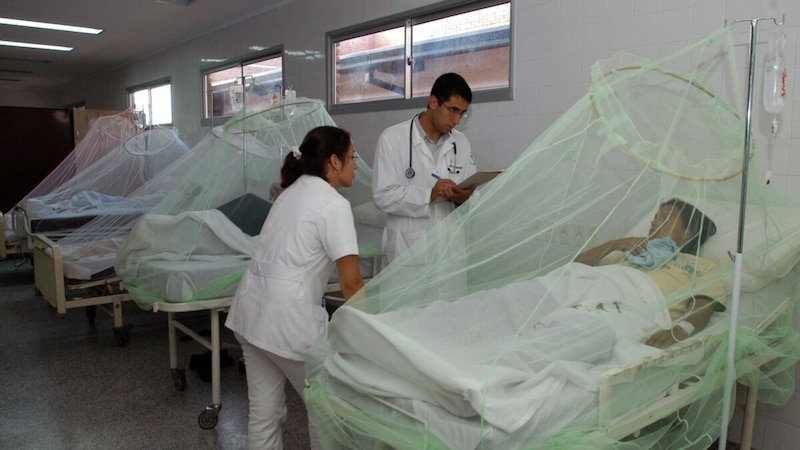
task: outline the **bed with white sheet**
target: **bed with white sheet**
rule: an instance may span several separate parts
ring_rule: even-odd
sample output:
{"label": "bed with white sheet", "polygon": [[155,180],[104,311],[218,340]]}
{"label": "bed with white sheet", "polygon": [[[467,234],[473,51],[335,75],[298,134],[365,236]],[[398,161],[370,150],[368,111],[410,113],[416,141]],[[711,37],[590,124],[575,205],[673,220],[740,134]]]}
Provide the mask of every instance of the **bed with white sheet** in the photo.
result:
{"label": "bed with white sheet", "polygon": [[[251,194],[232,202],[238,206],[232,209],[224,205],[217,209],[185,212],[175,215],[144,215],[126,240],[126,249],[116,267],[121,278],[133,281],[125,285],[139,306],[157,312],[167,313],[171,379],[176,390],[183,390],[186,385],[185,370],[180,367],[177,356],[177,330],[181,331],[212,352],[211,403],[201,411],[197,421],[201,427],[207,429],[216,426],[221,405],[219,373],[222,344],[220,338],[220,313],[227,312],[241,277],[248,266],[255,240],[271,204]],[[360,251],[359,268],[364,279],[373,278],[381,266],[380,241],[385,217],[371,203],[355,207],[353,211]],[[201,336],[179,320],[178,314],[207,310],[210,318],[211,339]],[[340,289],[335,271],[325,292],[333,294]],[[161,239],[165,235],[186,237],[203,245],[195,246],[174,239]]]}
{"label": "bed with white sheet", "polygon": [[[321,421],[335,424],[336,445],[403,448],[427,445],[433,448],[516,448],[533,445],[559,449],[559,443],[595,445],[628,439],[648,426],[720,394],[723,379],[718,363],[728,338],[729,312],[715,312],[705,330],[662,351],[643,343],[654,330],[672,327],[666,305],[653,309],[664,298],[638,270],[615,266],[591,267],[572,262],[540,277],[472,293],[452,301],[436,301],[426,306],[369,314],[369,299],[339,308],[332,318],[327,341],[310,355],[308,396]],[[797,332],[772,334],[776,324],[790,325],[800,277],[800,208],[771,208],[766,219],[758,205],[750,205],[744,249],[758,254],[744,265],[738,325],[741,336],[755,336],[762,347],[745,345],[737,356],[736,377],[741,379],[797,350]],[[720,226],[718,233],[707,242],[702,254],[726,267],[733,267],[726,250],[735,247],[738,204],[706,202],[700,208]],[[640,235],[651,214],[634,226],[630,235]],[[531,323],[529,311],[542,310],[537,323]],[[584,347],[570,347],[572,341],[588,342]],[[767,240],[771,241],[767,253],[759,252]],[[783,267],[778,277],[773,276],[775,267]]]}

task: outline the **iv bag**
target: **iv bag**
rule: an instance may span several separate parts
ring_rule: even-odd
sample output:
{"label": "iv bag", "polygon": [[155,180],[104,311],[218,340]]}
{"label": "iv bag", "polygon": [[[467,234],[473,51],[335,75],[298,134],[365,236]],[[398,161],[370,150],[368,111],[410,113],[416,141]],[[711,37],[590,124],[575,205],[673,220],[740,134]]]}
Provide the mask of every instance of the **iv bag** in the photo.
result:
{"label": "iv bag", "polygon": [[243,104],[244,98],[244,89],[242,85],[237,83],[229,86],[229,94],[230,98],[231,108],[234,112],[238,112],[241,108]]}
{"label": "iv bag", "polygon": [[764,95],[764,106],[767,112],[774,114],[779,114],[783,107],[786,94],[786,71],[784,59],[784,48],[786,40],[786,34],[780,29],[776,29],[770,35],[768,45],[768,52],[765,58]]}

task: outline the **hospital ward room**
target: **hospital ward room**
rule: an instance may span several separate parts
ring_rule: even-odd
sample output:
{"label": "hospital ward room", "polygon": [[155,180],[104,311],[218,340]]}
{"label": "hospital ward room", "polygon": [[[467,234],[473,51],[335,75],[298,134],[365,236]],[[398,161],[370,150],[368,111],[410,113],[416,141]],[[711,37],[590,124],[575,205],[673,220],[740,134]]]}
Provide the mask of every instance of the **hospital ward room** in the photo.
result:
{"label": "hospital ward room", "polygon": [[0,449],[216,449],[359,450],[610,449],[785,450],[800,449],[800,311],[800,2],[785,0],[375,0],[238,0],[147,0],[132,2],[29,0],[0,7],[0,152],[0,395]]}

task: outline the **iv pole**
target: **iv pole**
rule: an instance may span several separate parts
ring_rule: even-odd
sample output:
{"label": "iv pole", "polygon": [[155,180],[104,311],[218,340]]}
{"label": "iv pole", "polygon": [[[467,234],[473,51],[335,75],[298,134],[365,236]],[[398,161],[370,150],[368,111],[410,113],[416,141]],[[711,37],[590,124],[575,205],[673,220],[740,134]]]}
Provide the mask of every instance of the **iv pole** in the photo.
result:
{"label": "iv pole", "polygon": [[772,20],[775,25],[783,26],[785,16],[782,15],[780,22],[774,17],[760,17],[749,19],[737,19],[731,22],[725,21],[725,27],[732,29],[738,22],[750,22],[749,69],[744,147],[744,153],[740,199],[739,226],[738,231],[737,250],[735,255],[729,252],[734,262],[734,276],[732,296],[730,308],[730,323],[728,339],[728,363],[726,367],[722,413],[725,420],[721,420],[721,425],[718,449],[725,450],[727,443],[728,419],[731,402],[731,395],[736,376],[735,371],[735,358],[737,327],[741,285],[742,260],[748,174],[751,143],[751,120],[754,77],[756,46],[755,48],[758,22],[762,20]]}

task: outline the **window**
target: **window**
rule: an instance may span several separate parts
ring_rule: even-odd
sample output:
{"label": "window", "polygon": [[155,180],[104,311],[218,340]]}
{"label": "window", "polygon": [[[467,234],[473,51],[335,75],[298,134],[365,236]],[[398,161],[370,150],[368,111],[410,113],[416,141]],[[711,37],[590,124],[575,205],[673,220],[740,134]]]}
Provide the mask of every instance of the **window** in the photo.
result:
{"label": "window", "polygon": [[282,50],[269,54],[247,59],[225,67],[218,67],[203,74],[204,94],[204,114],[203,119],[227,118],[238,112],[246,102],[249,108],[256,110],[263,109],[280,97],[283,83],[282,58]]}
{"label": "window", "polygon": [[172,117],[171,84],[170,80],[162,80],[152,83],[128,88],[128,99],[129,107],[133,108],[138,122],[143,126],[148,127],[158,125],[172,125]]}
{"label": "window", "polygon": [[328,33],[329,67],[329,103],[333,112],[348,112],[409,107],[409,102],[425,103],[436,78],[443,73],[456,72],[462,75],[471,86],[474,96],[473,101],[511,99],[511,1],[485,1],[451,2],[443,6],[428,8],[375,23]]}

